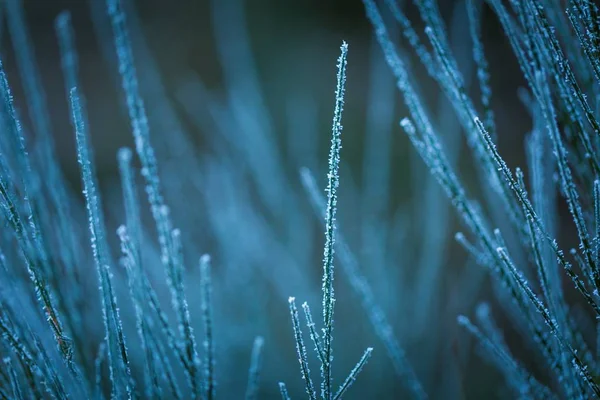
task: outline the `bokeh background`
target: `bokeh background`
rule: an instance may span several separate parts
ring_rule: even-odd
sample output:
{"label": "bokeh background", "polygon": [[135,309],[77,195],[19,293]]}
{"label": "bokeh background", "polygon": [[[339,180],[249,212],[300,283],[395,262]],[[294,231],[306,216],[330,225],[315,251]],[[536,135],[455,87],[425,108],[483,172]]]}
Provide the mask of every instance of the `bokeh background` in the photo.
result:
{"label": "bokeh background", "polygon": [[[277,381],[285,381],[293,398],[302,398],[303,386],[296,357],[287,296],[295,296],[298,302],[308,301],[319,321],[323,228],[301,184],[299,168],[309,167],[322,190],[325,186],[335,84],[335,64],[342,39],[350,43],[343,137],[339,229],[391,324],[407,358],[432,398],[502,398],[500,375],[478,356],[474,342],[456,324],[457,314],[471,315],[481,301],[491,302],[493,312],[503,326],[502,305],[494,302],[487,276],[454,241],[454,233],[462,229],[442,191],[431,178],[397,123],[407,112],[375,40],[361,1],[189,0],[127,0],[134,51],[162,179],[175,224],[183,233],[187,268],[186,285],[196,331],[200,332],[197,258],[205,252],[213,256],[219,398],[238,398],[244,393],[253,337],[265,336],[265,355],[260,398],[278,397]],[[134,146],[117,70],[110,27],[101,0],[22,0],[46,95],[59,161],[81,207],[82,247],[87,250],[85,221],[74,135],[70,125],[53,19],[63,10],[70,10],[75,29],[83,92],[87,98],[91,134],[109,233],[124,221],[116,156],[119,147]],[[340,383],[367,346],[374,346],[374,355],[346,398],[404,398],[407,386],[397,377],[388,358],[342,268],[336,270],[335,380]],[[516,91],[525,84],[494,14],[484,6],[482,32],[491,72],[492,104],[497,118],[500,151],[511,166],[525,165],[523,139],[531,124]],[[473,197],[480,195],[477,180],[472,175],[471,158],[452,108],[399,34],[397,44],[410,65],[414,80],[428,106],[450,156]],[[474,96],[478,96],[464,1],[440,1],[455,55]],[[157,249],[155,231],[145,202],[145,266],[167,309],[169,296]],[[27,107],[4,16],[0,31],[1,49],[17,104],[25,111]],[[115,271],[123,317],[134,354],[136,338],[124,271]],[[98,315],[97,337],[88,337],[91,353],[103,336],[97,295],[90,292],[89,309]],[[524,362],[535,365],[507,325],[508,339]],[[413,4],[403,5],[420,35],[424,27]],[[318,378],[317,358],[310,354],[314,379]],[[89,263],[89,286],[95,288],[95,272]],[[112,234],[113,256],[118,257],[117,235]],[[25,128],[31,124],[23,111]]]}

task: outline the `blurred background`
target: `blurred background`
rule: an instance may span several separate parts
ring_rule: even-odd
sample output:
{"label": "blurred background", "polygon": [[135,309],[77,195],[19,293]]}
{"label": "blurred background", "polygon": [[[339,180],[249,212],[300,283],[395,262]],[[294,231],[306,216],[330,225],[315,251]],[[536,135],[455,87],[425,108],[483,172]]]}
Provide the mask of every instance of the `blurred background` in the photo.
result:
{"label": "blurred background", "polygon": [[[502,306],[493,303],[486,275],[454,240],[454,233],[462,229],[449,203],[397,124],[408,113],[373,35],[361,1],[187,0],[125,0],[141,89],[147,108],[161,179],[175,224],[183,233],[187,271],[185,282],[196,332],[200,333],[197,259],[206,252],[213,256],[218,387],[219,398],[238,398],[244,393],[253,337],[265,336],[265,353],[260,398],[277,398],[277,381],[285,381],[293,398],[302,398],[303,389],[287,302],[288,295],[311,305],[316,321],[320,321],[320,294],[324,237],[321,217],[311,208],[311,197],[303,187],[299,170],[308,167],[324,196],[334,100],[336,61],[342,39],[349,43],[348,70],[339,197],[338,231],[350,250],[345,260],[337,258],[334,378],[340,384],[367,346],[374,346],[373,356],[346,398],[403,398],[409,393],[405,381],[399,378],[352,282],[353,264],[388,320],[410,366],[432,398],[502,398],[500,375],[477,355],[473,341],[456,325],[457,314],[472,314],[481,301],[491,301],[494,315],[503,323]],[[118,148],[134,145],[120,82],[110,25],[101,0],[23,0],[23,9],[45,92],[58,159],[81,209],[72,211],[81,221],[82,249],[89,250],[74,135],[70,123],[53,20],[63,10],[71,11],[80,63],[81,86],[87,99],[91,137],[114,258],[119,256],[116,228],[125,221],[116,158]],[[500,151],[511,166],[524,165],[523,138],[532,126],[516,93],[524,81],[495,15],[484,5],[482,32],[491,72],[492,102],[498,126]],[[435,122],[449,156],[474,199],[479,195],[478,182],[472,174],[471,156],[451,106],[397,31],[398,45]],[[473,95],[478,96],[472,53],[464,1],[439,2],[454,52]],[[144,202],[145,239],[145,266],[166,310],[170,304],[153,225],[140,180],[139,193]],[[12,42],[4,14],[0,31],[2,57],[26,128],[32,130]],[[120,306],[130,342],[135,343],[134,319],[124,271],[115,267]],[[97,336],[87,338],[92,352],[103,336],[97,294],[92,294],[89,307],[98,314]],[[402,4],[424,42],[423,25],[413,4]],[[314,379],[318,379],[318,361],[308,345]],[[88,284],[95,289],[95,274],[90,261]]]}

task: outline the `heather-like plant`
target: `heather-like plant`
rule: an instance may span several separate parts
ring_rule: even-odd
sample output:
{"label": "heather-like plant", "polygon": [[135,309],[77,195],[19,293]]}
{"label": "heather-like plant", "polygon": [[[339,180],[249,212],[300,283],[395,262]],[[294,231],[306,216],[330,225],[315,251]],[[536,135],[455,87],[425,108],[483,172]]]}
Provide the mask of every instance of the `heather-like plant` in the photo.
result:
{"label": "heather-like plant", "polygon": [[[253,59],[241,0],[214,0],[211,7],[217,50],[223,69],[225,96],[219,96],[191,72],[181,76],[174,106],[146,40],[133,2],[125,0],[90,1],[91,14],[105,60],[124,100],[119,111],[129,120],[135,149],[121,148],[116,157],[123,197],[104,208],[107,193],[101,193],[91,138],[102,137],[88,117],[88,104],[80,77],[76,36],[67,10],[56,17],[55,27],[85,206],[81,207],[59,165],[47,98],[20,0],[6,0],[0,7],[5,18],[23,91],[26,114],[17,107],[5,69],[6,51],[0,58],[0,205],[5,220],[0,239],[0,399],[55,398],[190,398],[213,399],[228,395],[231,372],[242,368],[246,387],[235,392],[253,400],[265,393],[330,400],[347,397],[360,372],[363,393],[387,393],[367,380],[394,376],[409,398],[458,398],[473,382],[459,371],[469,336],[474,339],[482,359],[500,372],[512,398],[600,398],[599,367],[600,265],[600,13],[596,4],[586,0],[494,0],[457,2],[448,27],[434,0],[413,1],[425,28],[410,20],[400,2],[362,0],[378,46],[371,58],[362,188],[353,182],[340,156],[348,45],[343,43],[337,66],[337,79],[325,198],[313,173],[318,167],[314,101],[289,95],[289,161],[276,142],[276,126],[267,108]],[[494,66],[489,64],[482,15],[489,8],[500,23],[527,85],[517,94],[533,125],[525,141],[526,169],[512,168],[501,150],[505,133],[495,111]],[[423,163],[411,162],[416,184],[417,258],[409,259],[403,233],[410,210],[396,208],[394,220],[380,217],[390,209],[393,128],[404,131]],[[433,180],[444,190],[465,229],[454,236],[476,267],[451,280],[450,293],[460,300],[441,311],[443,284],[448,278],[445,240],[450,230],[450,218]],[[360,304],[381,351],[368,347],[346,377],[336,374],[346,358],[356,357],[353,346],[341,341],[340,310],[336,303],[350,304],[352,323],[362,316],[353,303]],[[293,330],[283,319],[276,324],[295,348],[300,368],[272,350],[277,338],[266,329],[271,291],[279,302],[287,297]],[[323,226],[322,321],[315,321],[309,305],[319,297],[307,268],[315,239],[311,212]],[[425,99],[409,63],[412,51],[444,96],[434,111]],[[198,157],[179,115],[182,109],[194,127],[215,133],[206,139],[211,152]],[[471,151],[478,191],[469,186],[457,163],[462,132]],[[442,316],[456,312],[462,339],[447,346]],[[408,115],[394,125],[394,84],[403,97]],[[355,296],[346,298],[334,291],[334,264],[348,286]],[[491,277],[492,296],[474,304],[485,273]],[[342,204],[357,197],[361,201],[351,218],[344,218]],[[304,394],[287,377],[284,366],[302,379]],[[320,385],[315,383],[308,364],[320,363]],[[247,371],[232,354],[246,348]],[[234,297],[247,305],[242,314],[227,302]],[[511,335],[515,330],[530,353],[524,354]],[[441,360],[443,380],[428,371]],[[216,257],[207,256],[204,242],[213,241]],[[292,293],[303,293],[302,317]],[[515,329],[502,329],[500,319],[505,317]],[[197,268],[187,268],[189,257],[200,261]],[[286,174],[287,160],[293,165],[292,179]],[[414,350],[415,337],[428,343]],[[567,226],[575,230],[572,238],[564,234]],[[269,369],[267,358],[281,363]],[[380,49],[392,75],[387,76]],[[362,246],[355,246],[356,229]],[[424,179],[426,169],[435,180]]]}
{"label": "heather-like plant", "polygon": [[[423,101],[413,87],[404,62],[390,37],[379,8],[373,1],[364,0],[365,7],[411,116],[402,120],[401,125],[421,157],[446,192],[471,235],[472,243],[462,234],[456,236],[482,267],[488,269],[496,282],[498,300],[507,306],[508,315],[530,343],[543,365],[541,382],[514,358],[491,318],[488,306],[481,313],[483,332],[465,316],[460,316],[457,321],[477,338],[486,357],[501,370],[515,395],[531,398],[587,398],[599,396],[595,355],[584,337],[586,333],[572,318],[573,305],[566,303],[562,281],[564,273],[594,315],[598,316],[597,251],[597,224],[594,189],[597,185],[598,123],[589,99],[598,99],[599,82],[593,73],[597,62],[586,55],[598,53],[598,7],[591,2],[570,1],[565,14],[558,2],[511,1],[507,9],[504,2],[493,0],[488,2],[500,20],[528,84],[527,106],[534,122],[529,144],[532,196],[526,188],[525,174],[519,169],[512,171],[497,150],[496,142],[499,138],[490,104],[489,70],[481,40],[479,10],[482,5],[472,1],[466,2],[474,47],[473,56],[477,65],[484,118],[465,88],[463,76],[448,45],[446,31],[436,4],[431,1],[415,2],[426,26],[425,30],[431,49],[422,44],[406,18],[391,0],[387,3],[396,19],[401,24],[404,36],[419,56],[431,77],[437,82],[455,110],[477,163],[481,185],[492,212],[488,215],[469,198],[466,190],[446,158],[439,136]],[[576,229],[579,247],[571,250],[569,259],[559,245],[557,228],[555,190],[564,198]],[[495,218],[493,210],[503,209],[504,221]],[[556,163],[548,162],[550,148]],[[526,279],[537,275],[539,282]]]}
{"label": "heather-like plant", "polygon": [[[105,3],[113,30],[119,71],[147,193],[161,251],[160,258],[166,273],[177,329],[173,329],[149,278],[142,253],[144,238],[131,151],[125,147],[118,152],[118,159],[126,221],[117,231],[122,255],[118,263],[126,272],[128,293],[133,304],[136,332],[142,357],[142,383],[138,382],[133,366],[115,289],[114,264],[109,245],[94,164],[85,99],[79,88],[78,59],[69,12],[63,12],[57,17],[55,26],[60,48],[62,66],[81,172],[91,248],[100,292],[104,336],[95,360],[86,360],[82,351],[86,326],[80,304],[69,303],[80,298],[65,295],[65,288],[54,286],[67,277],[77,287],[79,278],[72,269],[64,271],[54,264],[50,240],[42,235],[39,211],[45,211],[42,205],[33,206],[30,199],[41,200],[44,190],[55,190],[57,208],[66,206],[69,199],[52,147],[42,86],[36,78],[36,65],[30,47],[19,1],[10,2],[8,8],[14,23],[12,35],[21,47],[24,78],[28,80],[28,93],[35,102],[33,118],[40,117],[39,135],[46,138],[46,157],[36,169],[31,166],[23,132],[6,77],[0,63],[6,134],[2,154],[2,205],[17,249],[25,261],[39,302],[43,309],[68,373],[61,372],[63,366],[47,356],[27,318],[14,312],[26,297],[5,294],[1,310],[4,345],[14,354],[5,358],[7,375],[2,374],[2,397],[28,398],[104,397],[103,364],[109,366],[109,398],[216,398],[216,387],[210,256],[204,254],[200,259],[200,279],[203,332],[203,360],[199,355],[185,291],[183,246],[180,230],[172,227],[169,210],[165,203],[154,150],[150,142],[148,119],[140,91],[123,4],[120,0]],[[333,293],[333,251],[338,178],[341,123],[346,75],[347,44],[343,44],[338,66],[338,80],[331,155],[323,288],[324,326],[322,343],[314,336],[322,364],[322,396],[327,399],[340,398],[351,385],[371,354],[368,350],[334,395],[331,374],[334,300]],[[259,336],[254,340],[245,398],[254,400],[258,396],[264,339]],[[65,215],[65,231],[51,232],[67,251],[74,234],[68,224],[76,222]],[[181,388],[174,363],[182,370],[186,378],[187,388]],[[57,258],[62,265],[76,261],[68,253]],[[16,282],[18,277],[5,267],[6,278]],[[11,264],[19,260],[7,248]],[[69,328],[63,328],[62,315],[70,322]],[[296,313],[293,326],[300,330]],[[53,180],[48,181],[45,174],[51,174]],[[13,356],[21,368],[11,362]],[[301,331],[295,332],[301,341]]]}
{"label": "heather-like plant", "polygon": [[[323,278],[323,328],[321,337],[317,334],[308,303],[303,304],[311,339],[315,347],[315,351],[321,364],[321,398],[329,400],[340,398],[354,381],[372,353],[373,348],[368,348],[344,382],[336,392],[332,392],[332,376],[331,371],[333,359],[332,348],[335,300],[334,295],[334,258],[337,204],[337,191],[339,184],[339,170],[341,145],[342,119],[344,104],[348,46],[344,41],[341,47],[341,54],[338,60],[338,65],[335,109],[333,120],[331,146],[329,156],[329,165],[327,191],[327,201],[325,219],[325,236]],[[307,354],[294,297],[289,297],[290,312],[292,319],[298,357],[301,367],[302,378],[305,382],[307,393],[310,399],[317,399],[316,391],[309,371]],[[282,390],[282,395],[285,400],[287,395]]]}
{"label": "heather-like plant", "polygon": [[[69,13],[61,13],[56,20],[56,27],[82,178],[93,258],[97,273],[105,334],[95,361],[87,364],[83,350],[85,327],[78,296],[79,278],[71,268],[76,261],[71,254],[75,231],[67,225],[74,222],[66,211],[70,200],[53,151],[43,92],[38,80],[35,61],[29,44],[19,1],[6,3],[11,22],[11,34],[19,51],[20,67],[33,103],[32,110],[44,156],[35,167],[31,166],[23,132],[4,71],[0,65],[0,79],[2,84],[4,133],[2,156],[2,208],[13,231],[11,241],[18,253],[7,247],[11,266],[19,265],[19,255],[25,261],[37,298],[52,331],[64,364],[49,358],[37,335],[38,330],[29,327],[36,319],[31,310],[18,314],[13,311],[27,306],[26,291],[18,296],[3,292],[3,304],[0,308],[4,342],[3,349],[13,349],[4,360],[10,374],[2,376],[2,398],[70,398],[104,398],[101,371],[105,358],[108,365],[111,398],[214,397],[215,387],[209,259],[206,255],[201,257],[203,323],[205,328],[205,366],[202,374],[184,288],[184,264],[180,230],[172,228],[168,208],[164,203],[143,102],[140,97],[129,37],[121,1],[110,1],[106,4],[113,26],[120,71],[148,193],[162,251],[161,260],[165,268],[177,322],[177,331],[172,328],[144,269],[140,214],[130,150],[122,148],[118,157],[123,187],[126,221],[118,230],[122,253],[121,263],[127,272],[130,297],[134,303],[136,326],[144,359],[144,385],[138,385],[133,371],[116,295],[111,257],[90,144],[85,100],[78,87],[78,61]],[[51,239],[43,234],[41,218],[48,217],[41,203],[47,195],[44,191],[49,191],[57,209],[64,209],[63,219],[51,234],[66,253],[53,253]],[[257,338],[252,355],[247,397],[256,398],[263,338]],[[179,363],[187,378],[188,386],[183,394],[174,375],[173,358]],[[7,267],[3,270],[6,279],[18,282],[18,272]],[[15,357],[22,368],[14,369],[10,357]],[[69,322],[69,328],[63,328],[62,316]],[[70,289],[58,283],[72,283]],[[12,395],[3,390],[11,387]]]}

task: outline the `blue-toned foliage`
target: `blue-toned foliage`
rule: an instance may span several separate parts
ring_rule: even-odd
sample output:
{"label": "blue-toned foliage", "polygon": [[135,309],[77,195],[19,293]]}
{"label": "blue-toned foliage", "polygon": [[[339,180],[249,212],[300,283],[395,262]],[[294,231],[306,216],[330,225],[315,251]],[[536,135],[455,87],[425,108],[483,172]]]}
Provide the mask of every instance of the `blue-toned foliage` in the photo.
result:
{"label": "blue-toned foliage", "polygon": [[[122,99],[119,111],[128,120],[135,152],[123,146],[116,157],[121,197],[102,187],[93,143],[105,138],[95,127],[80,64],[76,33],[69,10],[59,12],[54,24],[66,100],[76,152],[83,197],[74,193],[58,158],[52,102],[46,92],[22,0],[5,0],[0,6],[12,47],[0,56],[0,278],[0,399],[213,399],[245,396],[248,400],[271,397],[334,400],[345,398],[416,398],[470,398],[577,399],[600,398],[600,84],[600,10],[590,0],[467,0],[454,2],[448,27],[441,1],[414,1],[412,6],[393,0],[362,0],[373,31],[361,180],[353,180],[354,165],[342,157],[342,115],[346,123],[344,143],[353,142],[354,116],[347,112],[348,43],[340,45],[328,160],[318,158],[318,107],[309,94],[288,95],[289,143],[278,144],[278,121],[269,112],[247,27],[243,0],[212,0],[211,16],[218,57],[223,66],[224,95],[215,92],[189,69],[177,77],[175,96],[167,91],[132,0],[89,1],[90,11],[104,57]],[[512,167],[514,157],[504,149],[507,122],[496,108],[502,93],[497,91],[494,76],[503,72],[485,37],[489,17],[497,18],[526,86],[515,92],[531,122],[523,145],[526,167]],[[420,160],[410,159],[415,206],[398,205],[391,184],[400,153],[392,150],[398,140],[409,141]],[[445,193],[465,230],[453,236],[470,261],[459,271],[448,247],[453,219],[440,196]],[[478,383],[480,364],[470,358],[472,339],[482,360],[503,377],[486,385]],[[417,76],[429,77],[441,94],[434,110]],[[313,268],[317,243],[323,243],[320,292]],[[200,152],[190,129],[210,132]],[[315,176],[320,164],[326,164],[325,197]],[[315,321],[309,305],[321,301],[322,320]],[[21,85],[8,81],[13,57]],[[404,101],[403,115],[396,115],[395,89]],[[320,386],[308,366],[320,364]],[[472,160],[472,177],[464,173],[464,158]],[[291,294],[304,297],[301,312]],[[411,52],[422,68],[422,75],[412,64]],[[287,298],[292,331],[282,302]],[[408,19],[413,7],[421,21]],[[463,138],[469,157],[460,154]],[[355,346],[367,347],[360,359]],[[190,257],[200,264],[188,269]]]}
{"label": "blue-toned foliage", "polygon": [[[598,172],[597,118],[586,100],[589,96],[596,97],[600,82],[591,80],[594,61],[571,53],[572,48],[580,46],[587,55],[600,49],[591,40],[597,33],[597,6],[586,2],[572,2],[567,13],[574,32],[567,28],[555,29],[564,11],[551,2],[515,1],[506,6],[502,0],[492,0],[488,2],[499,18],[533,95],[529,107],[534,119],[534,131],[529,146],[529,157],[535,201],[530,200],[523,172],[517,168],[514,174],[495,146],[499,136],[490,106],[489,70],[480,36],[477,9],[482,6],[468,0],[467,7],[474,47],[473,56],[477,65],[482,107],[485,116],[482,120],[463,84],[463,76],[448,48],[439,12],[431,1],[417,2],[438,66],[434,68],[421,45],[415,48],[425,65],[454,105],[478,164],[488,177],[482,188],[491,191],[490,208],[494,209],[502,204],[513,228],[493,219],[487,222],[466,196],[466,191],[445,159],[438,137],[422,111],[421,100],[410,88],[405,70],[375,3],[365,0],[364,4],[392,69],[398,79],[413,122],[406,118],[400,123],[428,167],[444,188],[473,236],[473,242],[467,241],[463,233],[456,236],[478,263],[489,268],[501,286],[500,301],[511,301],[517,308],[508,315],[519,325],[523,325],[523,334],[533,337],[533,348],[540,353],[547,373],[552,376],[548,388],[539,385],[534,377],[514,360],[496,328],[491,329],[488,316],[484,321],[490,328],[487,337],[463,315],[458,321],[477,337],[488,357],[505,375],[515,394],[529,398],[547,398],[551,397],[584,398],[599,396],[594,359],[583,337],[586,333],[568,317],[570,306],[566,304],[560,275],[552,266],[557,262],[596,315],[598,311],[598,268],[593,237],[588,233],[596,226],[593,188]],[[556,188],[564,198],[577,232],[580,249],[571,251],[574,262],[568,259],[556,240],[556,222],[549,217]],[[509,247],[516,255],[524,251],[530,254],[529,260],[518,257],[518,263],[511,257],[503,236],[520,238]],[[531,268],[537,272],[541,294],[537,295],[525,276],[530,276]],[[552,146],[556,164],[544,164],[548,146]],[[548,181],[558,171],[558,188]],[[416,42],[411,31],[407,37],[414,48]],[[491,233],[490,222],[501,227]],[[586,79],[590,84],[584,89],[579,82]],[[560,41],[567,41],[565,54]],[[399,15],[397,19],[405,26],[404,17]],[[580,33],[584,30],[590,35],[585,38]],[[493,198],[503,200],[497,206]],[[590,208],[586,212],[583,198]],[[587,10],[577,14],[576,9]]]}

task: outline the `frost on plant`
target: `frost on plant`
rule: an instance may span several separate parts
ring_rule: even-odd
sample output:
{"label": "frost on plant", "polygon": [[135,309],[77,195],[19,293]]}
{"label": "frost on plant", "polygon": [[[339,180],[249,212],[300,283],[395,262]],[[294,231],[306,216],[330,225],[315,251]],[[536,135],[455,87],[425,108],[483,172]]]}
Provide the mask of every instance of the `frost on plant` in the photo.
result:
{"label": "frost on plant", "polygon": [[[301,398],[331,400],[346,398],[476,398],[577,399],[600,398],[600,74],[600,9],[590,0],[466,0],[449,3],[427,0],[410,2],[362,0],[372,32],[364,127],[359,124],[346,92],[349,45],[343,41],[337,63],[331,134],[326,140],[318,124],[320,106],[313,94],[286,92],[284,124],[270,111],[249,35],[250,1],[211,0],[210,15],[217,58],[223,68],[221,92],[186,67],[173,83],[162,75],[135,0],[100,0],[87,2],[105,67],[110,69],[120,115],[127,123],[131,143],[111,156],[118,182],[105,182],[96,144],[108,138],[93,118],[94,92],[86,85],[77,14],[61,10],[54,22],[57,58],[60,62],[60,94],[69,114],[55,112],[56,95],[43,85],[44,63],[28,23],[28,1],[6,0],[0,5],[0,32],[8,36],[0,58],[0,298],[0,399],[134,399]],[[505,72],[488,37],[491,17],[500,30],[524,85],[510,98],[496,86]],[[523,166],[506,146],[516,127],[499,105],[520,102],[530,130],[522,142]],[[64,171],[55,120],[63,118],[78,163],[76,180]],[[399,164],[410,171],[412,204],[399,199]],[[453,235],[467,266],[457,269],[449,240]],[[357,149],[363,152],[360,179],[354,176]],[[328,142],[329,158],[319,157],[319,146]],[[436,89],[436,102],[426,95],[431,82]],[[204,133],[201,147],[195,141],[194,129]],[[461,231],[454,226],[450,208],[454,208]],[[499,372],[493,378],[480,362]],[[346,149],[342,152],[342,116]]]}

